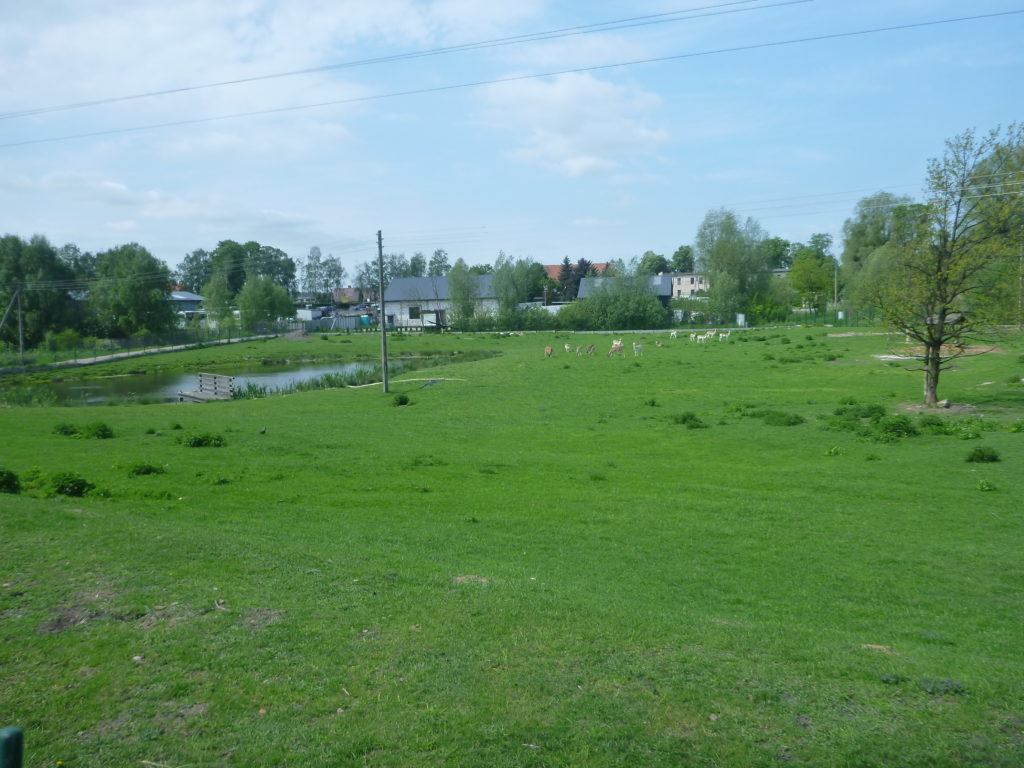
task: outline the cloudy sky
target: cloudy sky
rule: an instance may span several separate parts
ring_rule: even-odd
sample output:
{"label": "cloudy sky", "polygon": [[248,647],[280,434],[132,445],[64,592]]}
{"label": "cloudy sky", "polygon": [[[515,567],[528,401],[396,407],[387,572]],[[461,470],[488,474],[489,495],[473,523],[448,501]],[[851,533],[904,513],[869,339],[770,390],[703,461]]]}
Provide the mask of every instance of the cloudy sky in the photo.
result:
{"label": "cloudy sky", "polygon": [[[627,0],[482,2],[470,0],[150,1],[0,0],[0,233],[39,234],[93,251],[137,241],[174,267],[193,248],[213,248],[220,239],[258,240],[301,258],[314,244],[352,266],[375,255],[375,232],[383,229],[386,252],[430,252],[439,246],[470,263],[491,262],[499,250],[540,261],[628,259],[649,249],[668,254],[692,239],[707,210],[724,206],[759,219],[768,232],[799,241],[820,230],[838,235],[857,198],[879,189],[919,194],[927,159],[942,153],[944,140],[970,127],[984,130],[1024,117],[1024,14],[782,45],[763,44],[1023,9],[1022,0],[746,0]],[[528,42],[507,39],[631,18],[631,26],[592,27]],[[176,89],[180,92],[114,102],[112,98]],[[43,109],[91,101],[106,102],[76,109]],[[462,48],[427,56],[404,56],[449,47]],[[334,65],[383,58],[392,60],[344,67]],[[192,88],[246,78],[248,83]],[[464,47],[498,39],[507,44]]]}

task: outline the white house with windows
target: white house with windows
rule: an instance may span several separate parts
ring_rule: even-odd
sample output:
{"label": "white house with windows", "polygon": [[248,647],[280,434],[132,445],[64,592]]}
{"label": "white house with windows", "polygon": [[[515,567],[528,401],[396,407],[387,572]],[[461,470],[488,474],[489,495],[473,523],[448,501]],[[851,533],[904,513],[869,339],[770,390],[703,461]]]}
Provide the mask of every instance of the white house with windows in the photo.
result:
{"label": "white house with windows", "polygon": [[[406,277],[393,279],[387,286],[384,293],[383,314],[388,327],[403,328],[442,329],[451,323],[451,307],[447,277]],[[492,287],[491,275],[475,275],[471,277],[476,281],[476,311],[482,313],[497,313],[498,303]]]}
{"label": "white house with windows", "polygon": [[673,272],[671,275],[671,295],[673,299],[684,298],[690,298],[696,293],[706,294],[709,288],[709,284],[706,276],[698,273],[681,273]]}

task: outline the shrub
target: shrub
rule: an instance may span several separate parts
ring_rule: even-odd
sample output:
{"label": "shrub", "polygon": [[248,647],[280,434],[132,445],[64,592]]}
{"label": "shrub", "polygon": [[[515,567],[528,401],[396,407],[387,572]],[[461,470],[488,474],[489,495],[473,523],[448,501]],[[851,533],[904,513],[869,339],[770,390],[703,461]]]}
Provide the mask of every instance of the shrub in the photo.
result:
{"label": "shrub", "polygon": [[82,497],[96,487],[91,483],[82,477],[72,472],[62,472],[51,475],[50,482],[50,489],[53,494],[74,497]]}
{"label": "shrub", "polygon": [[891,415],[886,416],[879,420],[877,425],[880,439],[890,441],[918,435],[919,431],[910,418],[904,415]]}
{"label": "shrub", "polygon": [[1024,433],[1024,419],[1019,419],[1011,424],[1008,428],[1009,432],[1014,433]]}
{"label": "shrub", "polygon": [[834,412],[835,416],[846,416],[858,419],[867,419],[873,422],[877,422],[884,417],[886,412],[884,407],[879,404],[864,404],[853,402],[838,407]]}
{"label": "shrub", "polygon": [[798,414],[788,413],[769,410],[762,413],[763,422],[767,425],[784,427],[795,426],[804,423],[805,419]]}
{"label": "shrub", "polygon": [[225,438],[220,435],[208,433],[189,435],[183,439],[183,444],[187,447],[193,448],[208,447],[223,447],[227,444]]}
{"label": "shrub", "polygon": [[991,447],[977,446],[967,456],[966,461],[972,463],[993,463],[1002,461],[997,451]]}
{"label": "shrub", "polygon": [[948,694],[957,695],[962,695],[966,693],[967,689],[961,682],[951,679],[925,679],[921,681],[921,688],[927,693],[933,695],[944,695]]}
{"label": "shrub", "polygon": [[79,428],[75,425],[67,423],[60,423],[55,426],[54,431],[56,434],[66,436],[78,436],[80,432]]}
{"label": "shrub", "polygon": [[0,493],[18,494],[21,489],[19,479],[16,473],[10,470],[0,467]]}
{"label": "shrub", "polygon": [[672,423],[685,426],[688,429],[701,429],[708,428],[708,424],[693,412],[685,412],[685,413],[673,415],[671,418]]}
{"label": "shrub", "polygon": [[143,462],[132,464],[128,469],[128,476],[133,477],[145,475],[164,474],[166,470],[164,467]]}
{"label": "shrub", "polygon": [[408,405],[410,402],[410,398],[405,393],[401,393],[395,395],[393,399],[393,405],[396,407],[400,407]]}
{"label": "shrub", "polygon": [[98,439],[109,439],[114,437],[113,429],[107,424],[103,422],[96,422],[85,425],[82,429],[82,435],[87,438]]}
{"label": "shrub", "polygon": [[995,491],[996,489],[995,485],[990,481],[986,479],[979,479],[977,486],[978,490],[984,492]]}

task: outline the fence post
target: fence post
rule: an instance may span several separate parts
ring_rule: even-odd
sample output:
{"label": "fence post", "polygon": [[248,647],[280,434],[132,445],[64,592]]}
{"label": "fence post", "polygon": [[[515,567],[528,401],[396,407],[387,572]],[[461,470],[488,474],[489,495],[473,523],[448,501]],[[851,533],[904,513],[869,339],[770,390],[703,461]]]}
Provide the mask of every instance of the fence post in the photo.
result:
{"label": "fence post", "polygon": [[22,768],[23,754],[23,734],[20,728],[10,727],[0,730],[0,768]]}

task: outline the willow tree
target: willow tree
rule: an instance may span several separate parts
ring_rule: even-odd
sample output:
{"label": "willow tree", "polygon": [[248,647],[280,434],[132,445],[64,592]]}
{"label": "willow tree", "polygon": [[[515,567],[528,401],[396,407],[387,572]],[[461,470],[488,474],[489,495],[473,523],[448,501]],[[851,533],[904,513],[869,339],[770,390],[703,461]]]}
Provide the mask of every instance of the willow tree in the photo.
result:
{"label": "willow tree", "polygon": [[894,213],[894,235],[888,244],[874,252],[867,265],[870,296],[889,325],[919,344],[915,356],[924,372],[924,404],[937,405],[940,374],[958,358],[974,353],[970,345],[991,340],[1000,314],[987,297],[997,290],[1006,260],[1014,255],[1024,213],[1024,199],[1020,190],[1024,174],[1012,164],[1024,143],[1024,125],[1011,125],[1004,133],[997,128],[979,139],[971,129],[946,142],[944,157],[928,162],[927,203],[899,207]]}

